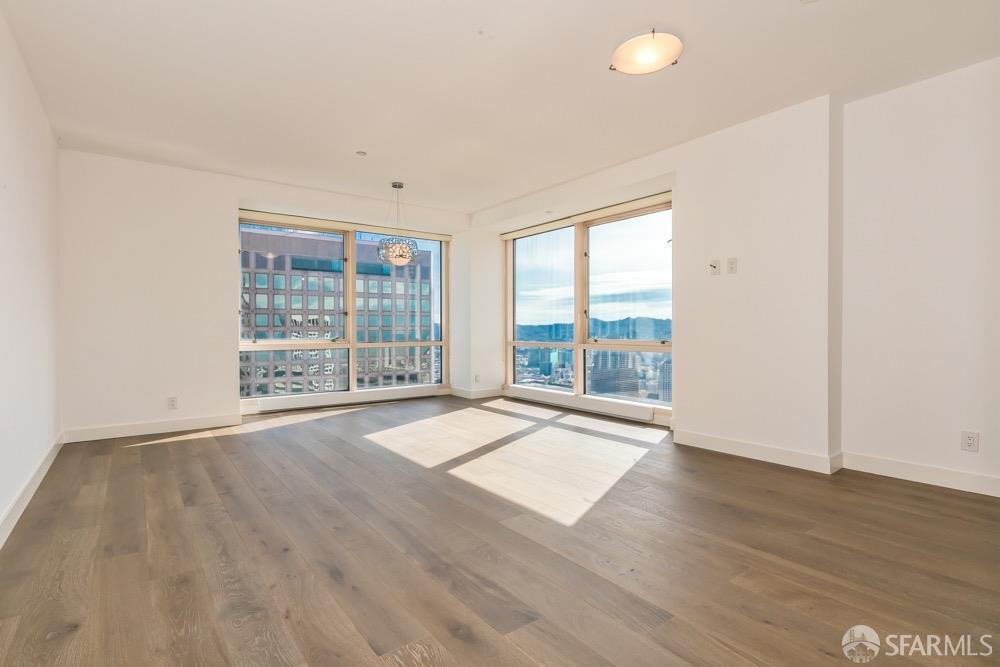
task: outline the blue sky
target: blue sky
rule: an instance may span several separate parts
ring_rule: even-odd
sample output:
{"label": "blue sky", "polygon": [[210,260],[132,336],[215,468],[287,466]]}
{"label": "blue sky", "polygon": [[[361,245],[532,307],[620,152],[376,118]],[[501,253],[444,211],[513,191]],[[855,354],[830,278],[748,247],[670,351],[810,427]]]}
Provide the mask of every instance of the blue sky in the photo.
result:
{"label": "blue sky", "polygon": [[[672,247],[667,242],[672,236],[672,211],[668,210],[590,228],[590,307],[590,317],[614,321],[627,317],[648,317],[672,319]],[[515,249],[515,319],[518,324],[545,324],[573,321],[573,228],[566,228],[516,240]]]}

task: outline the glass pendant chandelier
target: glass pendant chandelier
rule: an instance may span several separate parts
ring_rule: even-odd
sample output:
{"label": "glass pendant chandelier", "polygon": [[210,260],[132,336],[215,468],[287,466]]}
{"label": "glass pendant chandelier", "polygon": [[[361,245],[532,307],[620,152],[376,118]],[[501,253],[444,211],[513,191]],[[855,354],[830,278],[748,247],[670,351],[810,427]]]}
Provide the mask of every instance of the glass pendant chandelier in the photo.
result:
{"label": "glass pendant chandelier", "polygon": [[[413,239],[397,236],[386,236],[380,240],[378,253],[380,261],[396,266],[404,266],[414,261],[417,250],[417,242]],[[400,192],[404,184],[395,180],[391,185],[395,191],[396,217],[396,228],[399,228],[401,219]]]}

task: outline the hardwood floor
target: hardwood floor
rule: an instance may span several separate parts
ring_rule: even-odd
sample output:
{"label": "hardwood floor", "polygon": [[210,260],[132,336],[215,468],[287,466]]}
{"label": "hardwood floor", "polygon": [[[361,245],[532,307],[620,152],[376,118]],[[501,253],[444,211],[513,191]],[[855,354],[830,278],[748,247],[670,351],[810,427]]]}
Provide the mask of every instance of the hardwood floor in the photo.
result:
{"label": "hardwood floor", "polygon": [[0,554],[0,663],[5,665],[96,664],[533,665],[785,665],[846,664],[840,641],[848,627],[864,623],[882,633],[966,635],[1000,632],[1000,500],[849,471],[826,476],[671,444],[668,431],[503,399],[472,401],[448,397],[256,417],[241,426],[177,435],[126,438],[64,446]]}

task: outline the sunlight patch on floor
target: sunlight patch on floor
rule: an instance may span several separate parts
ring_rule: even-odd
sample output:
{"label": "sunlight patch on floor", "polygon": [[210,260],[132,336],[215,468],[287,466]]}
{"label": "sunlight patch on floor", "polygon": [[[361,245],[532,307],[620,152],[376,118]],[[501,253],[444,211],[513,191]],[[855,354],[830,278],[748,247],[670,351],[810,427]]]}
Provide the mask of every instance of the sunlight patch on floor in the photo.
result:
{"label": "sunlight patch on floor", "polygon": [[202,430],[129,445],[126,447],[133,447],[195,440],[208,437],[247,434],[295,424],[298,424],[365,409],[364,407],[352,407],[348,408],[336,408],[305,412],[299,412],[260,419],[242,424],[226,427]]}
{"label": "sunlight patch on floor", "polygon": [[395,427],[367,435],[367,439],[422,466],[433,467],[532,425],[530,421],[473,408],[467,408]]}
{"label": "sunlight patch on floor", "polygon": [[524,404],[502,398],[481,404],[483,406],[536,418],[545,419],[550,419],[560,414],[560,411],[548,409],[534,405]]}
{"label": "sunlight patch on floor", "polygon": [[652,444],[659,443],[669,432],[665,429],[645,426],[637,424],[633,425],[596,418],[587,417],[579,415],[568,415],[557,420],[559,423],[632,439]]}
{"label": "sunlight patch on floor", "polygon": [[648,450],[644,448],[554,427],[546,427],[449,471],[453,475],[480,488],[567,526],[573,526]]}

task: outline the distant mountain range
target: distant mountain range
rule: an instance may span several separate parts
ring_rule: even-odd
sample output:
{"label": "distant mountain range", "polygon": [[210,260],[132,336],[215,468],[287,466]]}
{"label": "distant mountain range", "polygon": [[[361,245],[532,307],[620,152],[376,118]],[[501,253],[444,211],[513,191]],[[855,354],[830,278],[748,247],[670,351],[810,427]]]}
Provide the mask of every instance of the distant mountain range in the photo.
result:
{"label": "distant mountain range", "polygon": [[[590,319],[589,336],[599,339],[604,338],[640,340],[672,340],[672,320],[645,317],[631,318],[609,321],[594,318]],[[516,340],[542,342],[572,342],[574,323],[554,323],[543,325],[516,325]]]}

